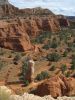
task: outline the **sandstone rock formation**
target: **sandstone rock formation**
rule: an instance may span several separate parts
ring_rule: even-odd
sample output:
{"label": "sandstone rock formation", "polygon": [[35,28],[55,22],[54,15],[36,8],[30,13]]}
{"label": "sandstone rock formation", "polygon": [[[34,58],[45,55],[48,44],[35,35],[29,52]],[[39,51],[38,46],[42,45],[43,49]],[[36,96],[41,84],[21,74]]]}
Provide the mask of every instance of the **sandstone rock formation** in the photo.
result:
{"label": "sandstone rock formation", "polygon": [[31,45],[29,37],[27,33],[25,32],[24,27],[25,26],[20,26],[18,22],[14,20],[10,21],[9,20],[7,21],[0,21],[0,47],[4,47],[10,49],[19,50],[17,51],[22,51],[27,50],[31,48]]}
{"label": "sandstone rock formation", "polygon": [[75,84],[74,86],[75,82],[75,79],[73,78],[67,78],[63,76],[60,77],[56,76],[57,77],[53,77],[47,80],[45,80],[41,85],[40,84],[36,90],[36,93],[34,93],[40,96],[50,95],[55,98],[59,96],[63,96],[68,95],[66,96],[71,96],[75,95]]}
{"label": "sandstone rock formation", "polygon": [[30,9],[31,8],[22,9],[18,9],[20,8],[15,7],[11,4],[7,1],[9,0],[0,0],[0,16],[6,16],[4,15],[11,16],[11,18],[13,14],[14,16],[17,15],[21,16],[22,15],[27,15],[25,16],[29,15],[27,16],[32,15],[38,15],[36,16],[41,15],[39,16],[44,15],[50,15],[48,14],[56,16],[51,12],[51,11],[47,9],[43,9],[39,7]]}
{"label": "sandstone rock formation", "polygon": [[70,22],[69,21],[66,17],[62,15],[58,15],[57,17],[59,21],[60,26],[63,27],[69,27],[70,26]]}
{"label": "sandstone rock formation", "polygon": [[23,51],[31,49],[32,45],[31,47],[30,38],[33,37],[37,37],[35,36],[39,35],[44,31],[56,32],[60,30],[60,27],[57,19],[55,18],[57,17],[50,17],[52,16],[44,17],[38,17],[30,16],[32,17],[20,18],[6,19],[0,20],[0,47],[4,47],[10,49],[16,50],[19,51]]}
{"label": "sandstone rock formation", "polygon": [[[51,11],[47,9],[43,9],[39,7],[31,9],[20,9],[15,7],[9,3],[5,3],[7,4],[1,4],[0,7],[0,47],[4,47],[6,48],[15,50],[20,51],[31,50],[32,48],[32,44],[31,46],[30,40],[32,37],[36,37],[36,36],[41,34],[44,31],[57,32],[61,29],[60,26],[69,26],[68,20],[64,17],[60,16],[61,17],[54,15]],[[7,2],[9,1],[7,0],[6,0]]]}

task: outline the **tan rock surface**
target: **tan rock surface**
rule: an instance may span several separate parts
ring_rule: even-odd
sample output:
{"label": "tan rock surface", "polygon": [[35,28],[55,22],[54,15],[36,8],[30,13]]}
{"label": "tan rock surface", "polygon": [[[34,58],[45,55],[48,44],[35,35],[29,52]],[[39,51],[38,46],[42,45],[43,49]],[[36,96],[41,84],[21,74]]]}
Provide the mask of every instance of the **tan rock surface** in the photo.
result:
{"label": "tan rock surface", "polygon": [[52,95],[50,96],[57,98],[55,97],[67,95],[70,96],[75,95],[75,88],[74,83],[75,85],[75,79],[73,78],[67,78],[63,76],[61,77],[55,76],[57,77],[53,77],[47,80],[44,81],[46,82],[44,82],[40,85],[38,87],[36,91],[37,91],[36,94],[40,96],[48,95]]}

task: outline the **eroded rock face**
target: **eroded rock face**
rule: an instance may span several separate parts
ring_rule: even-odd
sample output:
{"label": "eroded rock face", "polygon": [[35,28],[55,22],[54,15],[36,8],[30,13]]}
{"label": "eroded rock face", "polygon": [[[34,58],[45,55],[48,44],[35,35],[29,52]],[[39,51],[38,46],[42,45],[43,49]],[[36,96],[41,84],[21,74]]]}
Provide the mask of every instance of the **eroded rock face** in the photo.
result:
{"label": "eroded rock face", "polygon": [[16,7],[15,7],[11,4],[7,1],[9,0],[2,1],[4,0],[0,0],[1,4],[0,2],[0,16],[6,16],[4,15],[11,16],[11,18],[13,14],[14,16],[17,15],[21,16],[22,15],[27,15],[25,16],[29,15],[27,16],[32,15],[38,15],[36,16],[41,15],[39,16],[44,15],[51,15],[55,16],[51,11],[47,9],[43,9],[39,7],[33,8],[32,9],[28,8],[24,9],[20,9]]}
{"label": "eroded rock face", "polygon": [[0,47],[4,47],[8,49],[11,49],[19,51],[23,51],[27,50],[31,48],[31,45],[30,40],[28,35],[25,31],[24,26],[20,26],[18,22],[14,20],[10,21],[9,22],[7,21],[0,21]]}
{"label": "eroded rock face", "polygon": [[70,22],[69,21],[65,16],[59,15],[58,17],[57,15],[59,22],[60,26],[63,27],[69,27],[70,26]]}
{"label": "eroded rock face", "polygon": [[10,4],[5,4],[3,5],[4,4],[0,5],[0,20],[1,18],[0,23],[0,47],[4,47],[6,48],[15,50],[20,51],[31,50],[32,46],[30,42],[30,40],[32,37],[36,37],[36,36],[41,34],[42,33],[44,32],[42,31],[58,32],[60,30],[60,26],[57,18],[52,12],[47,9],[38,8],[28,9],[21,9],[17,8]]}
{"label": "eroded rock face", "polygon": [[75,95],[75,88],[74,83],[75,85],[75,79],[73,78],[65,78],[64,76],[60,77],[56,76],[56,77],[51,78],[47,80],[40,85],[38,87],[36,91],[36,94],[40,96],[49,95],[50,95],[55,98],[59,96],[63,96],[67,95],[70,96]]}
{"label": "eroded rock face", "polygon": [[0,47],[4,47],[10,49],[21,51],[24,51],[32,48],[30,41],[31,36],[32,37],[37,37],[35,36],[39,35],[44,31],[56,32],[60,30],[60,27],[58,22],[56,18],[54,17],[48,16],[50,17],[42,17],[44,18],[40,17],[41,18],[37,17],[35,17],[31,16],[33,17],[22,18],[18,18],[3,20],[0,21]]}

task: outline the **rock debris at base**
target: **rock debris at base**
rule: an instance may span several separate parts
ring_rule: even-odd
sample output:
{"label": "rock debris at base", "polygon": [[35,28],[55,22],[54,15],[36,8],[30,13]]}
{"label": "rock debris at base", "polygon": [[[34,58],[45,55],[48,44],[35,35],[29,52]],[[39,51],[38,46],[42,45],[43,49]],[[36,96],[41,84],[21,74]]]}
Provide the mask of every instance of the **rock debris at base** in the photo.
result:
{"label": "rock debris at base", "polygon": [[62,97],[58,97],[57,99],[52,98],[50,95],[42,97],[36,96],[32,94],[24,93],[24,95],[22,96],[14,95],[10,96],[10,100],[75,100],[75,97],[65,97],[67,96]]}

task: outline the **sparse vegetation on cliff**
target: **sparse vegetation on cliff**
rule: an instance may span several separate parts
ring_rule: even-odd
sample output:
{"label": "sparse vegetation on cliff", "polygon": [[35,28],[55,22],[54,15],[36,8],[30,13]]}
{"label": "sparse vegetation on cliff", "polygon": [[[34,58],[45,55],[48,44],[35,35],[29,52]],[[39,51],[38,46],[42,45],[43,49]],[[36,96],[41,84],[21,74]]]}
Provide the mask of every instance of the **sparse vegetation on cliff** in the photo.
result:
{"label": "sparse vegetation on cliff", "polygon": [[63,73],[67,70],[67,66],[65,64],[61,66],[61,70],[63,74],[65,74]]}
{"label": "sparse vegetation on cliff", "polygon": [[[49,87],[43,90],[44,86],[43,86],[41,93],[45,90],[45,94],[44,95],[49,91],[49,95],[51,95],[51,88],[52,90],[52,96],[57,97],[62,95],[62,96],[66,94],[67,95],[75,95],[75,81],[73,77],[75,77],[75,57],[73,56],[75,53],[75,33],[74,24],[70,23],[73,25],[70,27],[69,28],[69,23],[65,17],[57,16],[47,9],[38,8],[28,9],[24,9],[22,10],[15,7],[10,4],[6,6],[4,5],[0,6],[1,11],[0,18],[0,47],[3,47],[1,48],[0,49],[0,84],[5,84],[11,88],[17,93],[20,91],[20,93],[29,92],[32,90],[36,90],[34,89],[37,88],[37,85],[42,84],[40,83],[46,81],[46,79],[50,78],[46,84],[44,85]],[[28,79],[31,73],[29,73],[28,68],[29,70],[28,64],[26,58],[24,61],[24,58],[29,57],[27,56],[31,55],[35,61],[35,67],[34,65],[35,70],[34,77],[34,81],[35,82],[30,83],[29,79]],[[70,76],[71,78],[71,82],[69,79],[68,81],[69,78]],[[56,74],[58,77],[55,78]],[[61,73],[62,75],[60,79],[60,77]],[[40,96],[41,100],[43,99]],[[71,93],[72,90],[73,94]],[[51,77],[54,76],[54,78]],[[34,83],[36,84],[34,85],[33,83]],[[22,97],[20,96],[19,96],[20,98]]]}
{"label": "sparse vegetation on cliff", "polygon": [[36,80],[41,81],[39,80],[43,80],[49,78],[49,73],[46,71],[44,71],[42,72],[36,76]]}
{"label": "sparse vegetation on cliff", "polygon": [[22,80],[26,86],[29,84],[29,81],[25,78],[29,68],[28,65],[27,61],[24,61],[22,66],[22,70],[20,78],[20,80]]}
{"label": "sparse vegetation on cliff", "polygon": [[47,59],[50,61],[57,62],[60,58],[61,56],[57,53],[52,53],[47,55]]}

